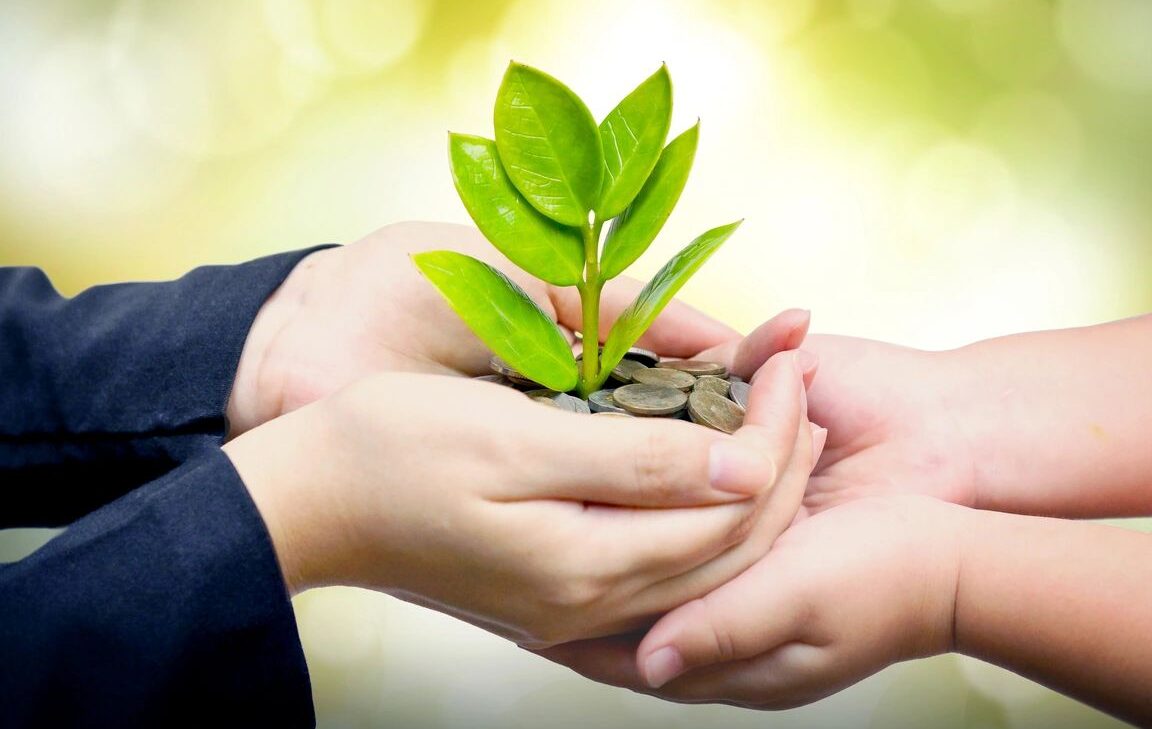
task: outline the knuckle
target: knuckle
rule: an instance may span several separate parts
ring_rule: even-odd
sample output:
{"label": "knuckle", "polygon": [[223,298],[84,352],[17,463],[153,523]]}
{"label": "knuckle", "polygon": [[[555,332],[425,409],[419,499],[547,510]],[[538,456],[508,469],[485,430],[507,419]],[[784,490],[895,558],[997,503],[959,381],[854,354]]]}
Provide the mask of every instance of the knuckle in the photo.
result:
{"label": "knuckle", "polygon": [[706,648],[708,655],[714,658],[716,663],[722,663],[734,660],[738,657],[738,647],[736,635],[724,617],[723,611],[717,608],[708,595],[699,600],[702,624],[706,626],[706,633],[708,641]]}
{"label": "knuckle", "polygon": [[642,443],[635,453],[634,464],[634,484],[638,495],[641,499],[655,503],[673,501],[679,492],[679,486],[675,478],[674,466],[680,451],[670,430],[665,428],[655,427],[648,430]]}

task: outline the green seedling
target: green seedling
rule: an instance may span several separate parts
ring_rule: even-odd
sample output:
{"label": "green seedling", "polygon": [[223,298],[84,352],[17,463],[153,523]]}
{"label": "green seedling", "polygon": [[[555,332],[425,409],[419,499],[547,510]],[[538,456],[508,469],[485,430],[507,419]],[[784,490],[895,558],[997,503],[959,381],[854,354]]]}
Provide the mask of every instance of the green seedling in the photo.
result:
{"label": "green seedling", "polygon": [[739,221],[707,231],[671,259],[644,288],[613,325],[601,351],[589,344],[599,343],[599,302],[604,283],[619,275],[647,249],[666,222],[685,185],[697,147],[699,123],[664,145],[671,125],[672,86],[665,66],[635,88],[597,125],[587,106],[564,84],[537,69],[512,62],[498,91],[494,113],[495,140],[454,133],[449,135],[450,166],[458,194],[481,233],[510,260],[531,275],[556,286],[577,286],[582,302],[583,360],[580,367],[560,329],[523,290],[498,270],[474,258],[448,250],[414,254],[414,262],[485,345],[526,377],[556,391],[576,391],[583,397],[600,388],[612,370],[684,284],[739,225]]}

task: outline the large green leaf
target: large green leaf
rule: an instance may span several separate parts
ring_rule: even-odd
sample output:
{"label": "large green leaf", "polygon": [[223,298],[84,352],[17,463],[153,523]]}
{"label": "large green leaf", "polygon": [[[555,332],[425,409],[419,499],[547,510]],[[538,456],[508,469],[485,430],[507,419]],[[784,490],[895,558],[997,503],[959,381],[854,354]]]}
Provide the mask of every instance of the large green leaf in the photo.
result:
{"label": "large green leaf", "polygon": [[451,306],[472,330],[491,350],[524,376],[546,387],[563,392],[575,387],[578,377],[577,366],[569,345],[557,326],[525,292],[498,270],[472,257],[452,251],[441,250],[414,254],[412,259],[426,277],[436,286]]}
{"label": "large green leaf", "polygon": [[712,229],[701,235],[669,261],[643,289],[637,297],[619,317],[610,332],[604,346],[601,365],[602,371],[611,371],[630,347],[635,343],[684,284],[731,234],[740,226],[742,220]]}
{"label": "large green leaf", "polygon": [[598,129],[590,112],[576,94],[554,78],[536,69],[513,62],[508,69],[498,92],[494,112],[495,140],[504,169],[515,186],[536,209],[553,220],[569,226],[586,226],[588,215],[598,197],[603,171],[603,157]]}
{"label": "large green leaf", "polygon": [[671,124],[672,100],[671,82],[666,66],[662,66],[659,70],[643,82],[617,105],[601,123],[599,129],[605,163],[605,172],[596,211],[598,219],[605,220],[619,216],[636,197],[658,161]]}
{"label": "large green leaf", "polygon": [[638,195],[621,216],[613,220],[605,240],[601,264],[601,274],[604,279],[610,279],[620,274],[646,250],[664,225],[680,197],[692,166],[697,146],[699,123],[680,135],[664,149],[657,164]]}
{"label": "large green leaf", "polygon": [[470,216],[489,241],[514,263],[532,275],[550,283],[563,286],[574,285],[581,282],[585,258],[580,231],[559,224],[541,214],[523,198],[505,174],[494,142],[480,137],[456,134],[449,134],[450,165],[456,188]]}

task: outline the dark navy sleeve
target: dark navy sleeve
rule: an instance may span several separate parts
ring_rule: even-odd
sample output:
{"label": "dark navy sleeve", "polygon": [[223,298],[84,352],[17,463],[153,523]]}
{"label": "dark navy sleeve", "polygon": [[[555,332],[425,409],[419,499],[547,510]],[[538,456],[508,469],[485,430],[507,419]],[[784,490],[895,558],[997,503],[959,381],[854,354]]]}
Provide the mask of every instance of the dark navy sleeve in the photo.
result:
{"label": "dark navy sleeve", "polygon": [[95,286],[70,299],[59,295],[41,270],[30,268],[0,268],[0,500],[0,526],[60,526],[173,469],[207,441],[218,445],[226,432],[225,410],[247,333],[261,305],[302,258],[316,248],[271,256],[239,265],[199,267],[176,281]]}
{"label": "dark navy sleeve", "polygon": [[78,520],[61,535],[24,560],[0,568],[0,727],[94,727],[233,726],[306,727],[315,725],[309,679],[288,596],[266,527],[229,459],[217,448],[204,448],[178,468]]}

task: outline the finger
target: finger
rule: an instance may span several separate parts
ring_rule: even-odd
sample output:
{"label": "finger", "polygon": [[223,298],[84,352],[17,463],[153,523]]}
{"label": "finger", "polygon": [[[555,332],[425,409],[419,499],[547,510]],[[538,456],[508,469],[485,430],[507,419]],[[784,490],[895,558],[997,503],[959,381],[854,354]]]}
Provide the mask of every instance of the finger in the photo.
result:
{"label": "finger", "polygon": [[800,347],[808,332],[811,316],[810,311],[799,309],[790,309],[784,311],[762,324],[742,340],[734,355],[730,368],[733,373],[748,379],[770,358],[780,352]]}
{"label": "finger", "polygon": [[[727,325],[680,301],[672,300],[636,344],[670,357],[691,357],[704,350],[726,342],[740,340],[740,333]],[[643,287],[643,283],[628,277],[617,277],[604,286],[601,296],[599,331],[600,341],[604,341],[619,315],[631,304]],[[582,329],[582,308],[578,291],[571,287],[551,287],[550,294],[560,324],[573,329]]]}
{"label": "finger", "polygon": [[828,430],[812,423],[809,423],[812,433],[812,464],[818,464],[827,441]]}
{"label": "finger", "polygon": [[[777,458],[777,462],[786,461],[793,449],[793,443],[802,420],[806,418],[806,400],[802,383],[804,360],[799,351],[778,353],[766,363],[753,383],[743,425],[734,435],[741,443],[761,452],[772,454]],[[781,459],[778,454],[784,454],[785,458]]]}
{"label": "finger", "polygon": [[790,583],[788,574],[773,569],[776,561],[770,554],[730,582],[706,596],[674,610],[658,621],[641,643],[637,652],[638,669],[650,687],[659,687],[685,672],[707,666],[752,658],[798,639],[804,616],[794,582]]}
{"label": "finger", "polygon": [[704,667],[691,671],[653,691],[650,686],[645,691],[665,699],[685,703],[722,703],[751,708],[773,710],[787,709],[806,704],[835,692],[843,687],[844,682],[830,681],[827,651],[821,647],[793,642],[752,658]]}
{"label": "finger", "polygon": [[665,419],[580,417],[542,409],[522,426],[525,434],[517,445],[522,477],[508,484],[508,499],[558,499],[616,505],[655,508],[696,506],[744,500],[770,486],[776,475],[776,458],[787,457],[787,449],[779,455],[761,446],[744,446],[738,436],[731,436],[681,421]]}
{"label": "finger", "polygon": [[636,667],[635,654],[643,634],[632,633],[588,640],[573,641],[533,652],[547,659],[571,669],[582,676],[604,684],[638,689],[647,687]]}

